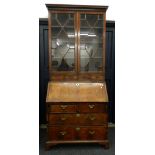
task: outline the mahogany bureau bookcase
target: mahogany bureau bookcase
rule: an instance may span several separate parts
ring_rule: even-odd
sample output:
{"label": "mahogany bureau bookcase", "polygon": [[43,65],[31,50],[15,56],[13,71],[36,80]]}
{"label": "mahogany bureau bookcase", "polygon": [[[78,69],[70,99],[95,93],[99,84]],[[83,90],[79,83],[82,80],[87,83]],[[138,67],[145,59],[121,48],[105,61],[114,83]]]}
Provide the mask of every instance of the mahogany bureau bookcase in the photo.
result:
{"label": "mahogany bureau bookcase", "polygon": [[50,80],[48,84],[46,103],[47,109],[48,135],[48,139],[46,143],[46,149],[48,149],[52,146],[63,143],[98,143],[104,146],[104,148],[109,148],[108,133],[108,97],[105,79],[105,56],[106,14],[107,6],[98,6],[76,5],[45,4],[48,10],[48,35],[49,57],[49,72]]}

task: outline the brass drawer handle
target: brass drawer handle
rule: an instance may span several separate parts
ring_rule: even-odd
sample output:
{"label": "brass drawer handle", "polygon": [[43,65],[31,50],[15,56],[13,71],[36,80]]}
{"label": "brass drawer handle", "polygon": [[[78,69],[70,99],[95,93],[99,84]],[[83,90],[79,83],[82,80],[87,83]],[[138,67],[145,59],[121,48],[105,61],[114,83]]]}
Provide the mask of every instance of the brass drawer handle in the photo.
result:
{"label": "brass drawer handle", "polygon": [[65,105],[60,105],[60,108],[64,110],[65,109],[69,106]]}
{"label": "brass drawer handle", "polygon": [[96,119],[96,117],[94,116],[89,116],[89,119],[92,121]]}
{"label": "brass drawer handle", "polygon": [[76,114],[76,117],[80,117],[80,114]]}
{"label": "brass drawer handle", "polygon": [[68,118],[65,117],[61,117],[61,121],[64,121]]}
{"label": "brass drawer handle", "polygon": [[89,108],[92,109],[96,106],[94,105],[89,105]]}
{"label": "brass drawer handle", "polygon": [[95,131],[89,131],[89,134],[94,135],[95,133]]}
{"label": "brass drawer handle", "polygon": [[66,131],[63,131],[59,133],[62,135],[63,137],[66,133]]}
{"label": "brass drawer handle", "polygon": [[81,129],[78,127],[77,126],[76,131],[79,131]]}

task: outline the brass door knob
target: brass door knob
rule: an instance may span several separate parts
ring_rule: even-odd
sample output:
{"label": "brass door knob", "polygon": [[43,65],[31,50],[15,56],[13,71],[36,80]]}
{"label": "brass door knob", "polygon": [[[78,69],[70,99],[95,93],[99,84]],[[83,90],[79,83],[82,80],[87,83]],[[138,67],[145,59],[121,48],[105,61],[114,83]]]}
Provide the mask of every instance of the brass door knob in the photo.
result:
{"label": "brass door knob", "polygon": [[95,106],[96,105],[88,105],[90,109],[93,109]]}
{"label": "brass door knob", "polygon": [[69,106],[65,105],[60,105],[60,108],[64,110],[65,109]]}
{"label": "brass door knob", "polygon": [[61,135],[63,136],[68,132],[65,131],[60,132]]}
{"label": "brass door knob", "polygon": [[94,135],[95,133],[95,131],[89,131],[89,134]]}

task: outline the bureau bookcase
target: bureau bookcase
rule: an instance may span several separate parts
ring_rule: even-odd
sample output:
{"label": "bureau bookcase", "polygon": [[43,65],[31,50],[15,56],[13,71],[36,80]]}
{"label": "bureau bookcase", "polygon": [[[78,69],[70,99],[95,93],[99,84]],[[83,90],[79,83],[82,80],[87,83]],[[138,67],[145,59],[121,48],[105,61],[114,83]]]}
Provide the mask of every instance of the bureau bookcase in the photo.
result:
{"label": "bureau bookcase", "polygon": [[49,57],[49,75],[50,79],[48,85],[47,95],[46,99],[48,131],[48,139],[46,143],[46,149],[48,149],[52,146],[63,143],[98,143],[104,146],[104,148],[109,148],[108,133],[108,97],[105,79],[105,55],[106,15],[107,6],[97,6],[75,5],[46,4],[48,11],[48,35]]}

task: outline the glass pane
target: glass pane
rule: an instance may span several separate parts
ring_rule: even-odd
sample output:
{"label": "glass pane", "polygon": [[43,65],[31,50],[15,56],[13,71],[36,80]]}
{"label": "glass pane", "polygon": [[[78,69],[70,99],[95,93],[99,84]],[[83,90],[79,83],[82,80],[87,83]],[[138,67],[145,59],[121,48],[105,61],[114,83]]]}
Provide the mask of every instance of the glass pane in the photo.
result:
{"label": "glass pane", "polygon": [[74,19],[74,14],[72,13],[52,13],[51,18],[52,28],[51,26],[52,40],[51,42],[52,46],[52,70],[55,71],[74,71],[75,67],[75,38]]}
{"label": "glass pane", "polygon": [[80,70],[83,71],[102,71],[103,67],[102,65],[103,59],[103,54],[102,56],[103,48],[103,15],[93,14],[81,14],[80,17]]}

